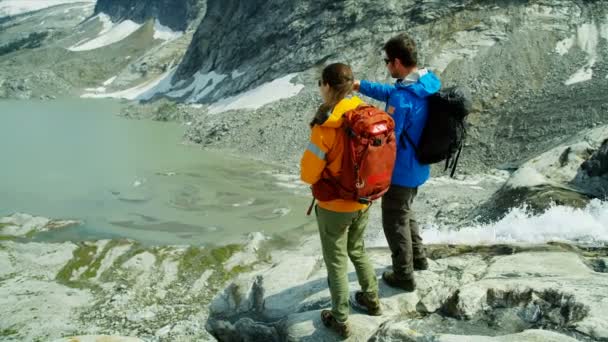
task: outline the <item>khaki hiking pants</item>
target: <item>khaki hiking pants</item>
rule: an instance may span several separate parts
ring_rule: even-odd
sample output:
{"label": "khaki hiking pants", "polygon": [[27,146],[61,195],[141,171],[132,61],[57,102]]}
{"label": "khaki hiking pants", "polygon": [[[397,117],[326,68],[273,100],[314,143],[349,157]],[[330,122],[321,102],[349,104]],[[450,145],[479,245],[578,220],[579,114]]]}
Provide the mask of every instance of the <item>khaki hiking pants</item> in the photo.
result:
{"label": "khaki hiking pants", "polygon": [[315,209],[322,247],[323,255],[328,274],[328,280],[332,301],[332,314],[337,321],[345,322],[348,318],[350,308],[349,301],[348,258],[352,262],[355,268],[361,291],[378,295],[378,285],[375,271],[366,254],[363,239],[364,231],[367,225],[369,208],[355,212],[345,213],[330,211],[317,206]]}
{"label": "khaki hiking pants", "polygon": [[413,200],[417,194],[418,189],[391,185],[389,189],[382,198],[382,220],[383,228],[392,256],[393,271],[397,277],[404,277],[413,275],[414,270],[413,259],[425,258],[425,254],[422,241],[412,207]]}

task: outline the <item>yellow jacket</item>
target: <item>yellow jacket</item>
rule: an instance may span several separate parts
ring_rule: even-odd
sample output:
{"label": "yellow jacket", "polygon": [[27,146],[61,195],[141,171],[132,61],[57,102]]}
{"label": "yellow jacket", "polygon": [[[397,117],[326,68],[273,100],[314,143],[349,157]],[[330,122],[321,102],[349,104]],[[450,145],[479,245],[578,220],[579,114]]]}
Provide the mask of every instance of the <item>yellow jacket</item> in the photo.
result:
{"label": "yellow jacket", "polygon": [[[301,180],[312,185],[320,180],[324,172],[336,177],[341,173],[342,163],[342,155],[344,151],[344,144],[343,139],[338,139],[343,133],[340,128],[343,122],[343,114],[348,111],[354,109],[364,102],[359,98],[355,96],[351,98],[346,98],[340,101],[334,108],[328,119],[321,125],[315,125],[312,129],[310,141],[301,159]],[[319,201],[319,206],[325,209],[337,212],[352,212],[364,209],[368,206],[352,200],[337,199],[330,201]]]}

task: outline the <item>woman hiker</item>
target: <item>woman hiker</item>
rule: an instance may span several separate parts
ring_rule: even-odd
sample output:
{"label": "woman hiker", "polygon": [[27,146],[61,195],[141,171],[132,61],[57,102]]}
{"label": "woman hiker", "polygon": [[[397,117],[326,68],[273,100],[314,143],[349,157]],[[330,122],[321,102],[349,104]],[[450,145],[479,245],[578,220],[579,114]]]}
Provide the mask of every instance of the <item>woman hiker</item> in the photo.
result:
{"label": "woman hiker", "polygon": [[[321,318],[323,323],[344,338],[350,336],[351,332],[348,322],[349,308],[349,285],[347,273],[348,259],[353,263],[361,289],[355,293],[353,305],[364,308],[369,315],[381,315],[381,310],[378,295],[378,283],[374,269],[365,252],[363,236],[368,220],[369,204],[363,204],[352,200],[337,199],[328,201],[319,201],[315,209],[325,265],[328,273],[328,281],[332,302],[332,309],[321,311]],[[355,96],[351,96],[354,80],[351,68],[347,64],[335,63],[325,67],[318,85],[323,100],[311,124],[311,135],[309,144],[301,159],[301,180],[314,186],[317,182],[337,177],[342,171],[342,156],[345,149],[344,136],[345,132],[342,126],[343,114],[364,104],[362,100]]]}

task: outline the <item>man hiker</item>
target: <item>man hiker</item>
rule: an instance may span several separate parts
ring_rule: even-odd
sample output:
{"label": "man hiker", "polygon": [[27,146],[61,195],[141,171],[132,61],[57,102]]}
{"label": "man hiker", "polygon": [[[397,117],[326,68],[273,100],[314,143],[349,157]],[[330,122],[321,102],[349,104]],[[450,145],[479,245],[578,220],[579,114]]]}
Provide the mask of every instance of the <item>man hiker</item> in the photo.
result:
{"label": "man hiker", "polygon": [[413,145],[419,142],[428,114],[428,97],[440,91],[441,83],[437,76],[425,68],[417,68],[417,49],[414,40],[406,34],[400,34],[387,41],[383,48],[385,55],[384,61],[391,76],[397,80],[395,84],[381,84],[363,80],[354,82],[354,89],[362,94],[386,103],[385,111],[394,118],[397,147],[397,154],[389,190],[381,199],[383,229],[391,251],[393,270],[384,272],[382,278],[389,285],[410,292],[415,290],[414,270],[423,270],[428,268],[422,241],[412,207],[413,202],[419,187],[427,181],[430,175],[430,166],[418,163]]}

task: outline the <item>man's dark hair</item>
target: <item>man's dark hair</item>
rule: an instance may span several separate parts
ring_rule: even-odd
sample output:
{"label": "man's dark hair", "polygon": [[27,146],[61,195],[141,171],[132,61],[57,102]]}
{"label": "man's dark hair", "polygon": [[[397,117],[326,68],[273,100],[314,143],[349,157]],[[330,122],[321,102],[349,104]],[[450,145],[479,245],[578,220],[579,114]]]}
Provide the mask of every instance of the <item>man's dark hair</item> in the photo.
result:
{"label": "man's dark hair", "polygon": [[398,58],[405,67],[417,66],[417,49],[415,41],[407,34],[403,33],[396,36],[388,40],[385,44],[383,49],[386,53],[388,59],[392,61],[397,58]]}

